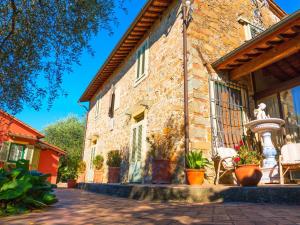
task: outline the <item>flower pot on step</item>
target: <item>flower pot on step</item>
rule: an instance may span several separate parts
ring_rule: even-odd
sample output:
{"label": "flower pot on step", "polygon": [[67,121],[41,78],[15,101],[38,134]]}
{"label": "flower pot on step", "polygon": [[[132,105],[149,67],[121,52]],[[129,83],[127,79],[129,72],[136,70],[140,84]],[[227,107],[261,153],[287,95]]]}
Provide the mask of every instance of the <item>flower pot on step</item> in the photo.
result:
{"label": "flower pot on step", "polygon": [[205,169],[186,169],[186,175],[187,181],[189,185],[202,185],[204,181],[204,179]]}
{"label": "flower pot on step", "polygon": [[70,180],[67,180],[67,187],[70,188],[76,188],[77,184],[77,180],[72,179],[68,179]]}
{"label": "flower pot on step", "polygon": [[169,160],[153,160],[152,163],[152,183],[157,184],[170,184],[172,179],[171,168],[171,161]]}
{"label": "flower pot on step", "polygon": [[108,170],[108,183],[119,183],[120,171],[120,167],[109,167]]}
{"label": "flower pot on step", "polygon": [[103,170],[94,170],[94,177],[93,182],[96,183],[102,183],[103,181],[104,174]]}
{"label": "flower pot on step", "polygon": [[262,172],[259,166],[260,165],[239,165],[241,166],[237,166],[235,170],[235,174],[238,181],[242,186],[257,186],[257,185],[260,181],[262,176]]}
{"label": "flower pot on step", "polygon": [[80,183],[84,183],[85,181],[85,172],[81,173],[79,173],[78,176],[77,182]]}

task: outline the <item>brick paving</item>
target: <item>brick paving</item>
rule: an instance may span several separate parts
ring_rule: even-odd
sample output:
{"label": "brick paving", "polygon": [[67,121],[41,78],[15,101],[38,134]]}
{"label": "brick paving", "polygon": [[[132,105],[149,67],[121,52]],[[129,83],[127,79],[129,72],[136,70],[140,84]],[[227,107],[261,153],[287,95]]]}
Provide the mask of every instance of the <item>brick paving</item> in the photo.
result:
{"label": "brick paving", "polygon": [[33,212],[29,214],[8,217],[0,219],[0,224],[16,224],[20,225],[31,224],[45,225],[57,224],[61,225],[94,224],[141,224],[145,225],[150,224],[205,224],[209,225],[213,224],[228,225],[275,225],[279,224],[286,225],[300,225],[300,206],[288,205],[255,204],[243,203],[194,204],[184,203],[160,203],[154,202],[138,201],[96,194],[74,189],[60,189],[56,191],[60,200],[57,204],[45,210]]}

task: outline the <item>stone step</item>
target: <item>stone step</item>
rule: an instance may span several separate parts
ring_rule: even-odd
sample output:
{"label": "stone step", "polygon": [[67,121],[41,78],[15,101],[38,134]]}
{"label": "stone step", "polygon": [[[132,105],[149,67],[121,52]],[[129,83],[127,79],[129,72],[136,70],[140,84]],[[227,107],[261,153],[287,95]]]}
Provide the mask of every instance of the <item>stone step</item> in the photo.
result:
{"label": "stone step", "polygon": [[223,186],[219,185],[205,186],[172,185],[151,185],[129,184],[106,184],[84,183],[79,183],[77,188],[84,190],[94,192],[101,194],[133,199],[139,200],[160,201],[171,201],[208,203],[227,202],[246,202],[257,203],[300,204],[300,185],[264,185],[256,187]]}

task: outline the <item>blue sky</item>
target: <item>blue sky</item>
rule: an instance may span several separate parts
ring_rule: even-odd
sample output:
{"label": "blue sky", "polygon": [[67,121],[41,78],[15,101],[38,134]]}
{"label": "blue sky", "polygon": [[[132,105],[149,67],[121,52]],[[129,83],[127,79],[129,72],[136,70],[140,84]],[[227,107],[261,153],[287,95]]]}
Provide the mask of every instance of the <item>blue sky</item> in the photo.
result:
{"label": "blue sky", "polygon": [[[104,31],[101,31],[96,37],[91,40],[91,45],[95,52],[94,56],[84,53],[81,58],[81,66],[75,65],[73,69],[75,71],[71,74],[66,74],[64,77],[63,84],[64,90],[68,93],[68,97],[59,97],[55,102],[52,108],[48,112],[47,109],[46,100],[43,108],[39,111],[35,111],[27,106],[21,113],[15,116],[28,124],[41,131],[46,126],[54,122],[59,119],[63,118],[70,114],[75,114],[81,117],[85,116],[85,110],[77,104],[79,98],[89,83],[115,46],[127,29],[147,0],[126,0],[126,4],[129,13],[125,13],[122,9],[117,11],[117,16],[119,20],[119,25],[114,30],[114,35],[110,36]],[[275,0],[281,7],[289,13],[293,12],[300,8],[300,0]]]}

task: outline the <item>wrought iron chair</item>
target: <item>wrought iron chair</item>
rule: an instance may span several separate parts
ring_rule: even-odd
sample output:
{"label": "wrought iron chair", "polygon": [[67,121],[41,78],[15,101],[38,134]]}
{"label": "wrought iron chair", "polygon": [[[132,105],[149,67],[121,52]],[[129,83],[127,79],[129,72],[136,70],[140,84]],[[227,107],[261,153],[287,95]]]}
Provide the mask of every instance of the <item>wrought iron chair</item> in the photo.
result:
{"label": "wrought iron chair", "polygon": [[233,173],[234,171],[234,167],[233,163],[232,158],[237,155],[237,154],[236,150],[231,148],[220,147],[216,149],[217,153],[217,156],[219,159],[216,177],[215,183],[216,185],[219,184],[219,181],[221,177],[230,172]]}
{"label": "wrought iron chair", "polygon": [[300,168],[300,143],[296,144],[288,144],[284,145],[281,149],[281,154],[279,157],[279,164],[280,180],[280,184],[284,184],[284,176],[288,171],[295,170],[299,170]]}

